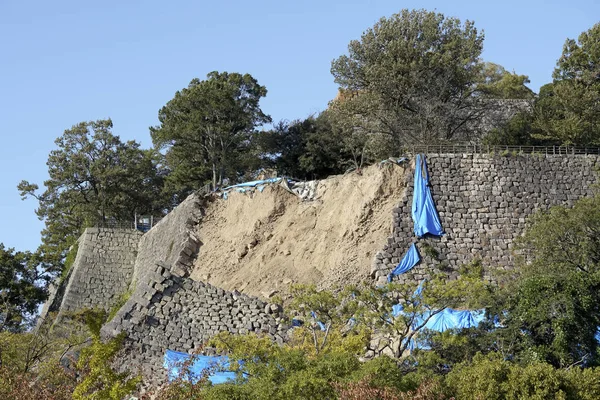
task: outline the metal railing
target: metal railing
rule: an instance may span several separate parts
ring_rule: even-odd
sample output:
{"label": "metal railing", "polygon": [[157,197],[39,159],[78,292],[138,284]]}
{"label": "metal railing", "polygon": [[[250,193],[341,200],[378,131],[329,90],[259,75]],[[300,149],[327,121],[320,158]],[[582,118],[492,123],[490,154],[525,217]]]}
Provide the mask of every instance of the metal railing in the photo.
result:
{"label": "metal railing", "polygon": [[115,229],[125,229],[138,230],[144,232],[148,231],[160,221],[163,217],[157,217],[151,216],[143,218],[137,215],[134,220],[127,221],[111,219],[100,220],[95,223],[94,227],[98,228]]}
{"label": "metal railing", "polygon": [[420,145],[408,146],[403,149],[410,154],[425,153],[450,154],[489,154],[506,155],[531,154],[554,155],[600,155],[600,148],[596,147],[555,146],[494,146],[466,144],[446,145]]}
{"label": "metal railing", "polygon": [[107,220],[103,220],[97,221],[94,225],[94,227],[98,228],[117,229],[135,229],[135,221],[120,221],[108,219]]}

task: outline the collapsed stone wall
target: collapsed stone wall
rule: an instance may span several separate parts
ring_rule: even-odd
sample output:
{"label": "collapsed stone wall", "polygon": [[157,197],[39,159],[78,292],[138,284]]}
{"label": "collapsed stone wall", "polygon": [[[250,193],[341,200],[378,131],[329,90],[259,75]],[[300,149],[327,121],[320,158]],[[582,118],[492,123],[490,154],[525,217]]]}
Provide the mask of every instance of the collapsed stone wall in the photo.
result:
{"label": "collapsed stone wall", "polygon": [[134,277],[131,281],[132,295],[111,321],[102,328],[102,335],[106,340],[123,332],[127,335],[126,345],[119,361],[120,366],[130,369],[139,369],[148,382],[159,384],[166,381],[166,372],[163,366],[163,357],[166,349],[191,353],[198,350],[207,339],[222,331],[234,333],[262,332],[281,342],[285,333],[286,326],[281,321],[279,307],[265,303],[255,298],[223,290],[202,282],[188,279],[193,262],[201,248],[201,243],[195,235],[195,226],[201,222],[204,199],[194,194],[189,197],[140,239]]}
{"label": "collapsed stone wall", "polygon": [[[89,228],[80,239],[77,257],[68,279],[58,288],[56,296],[46,304],[46,309],[58,309],[62,312],[96,306],[110,308],[120,294],[130,288],[132,295],[112,320],[103,327],[102,334],[106,339],[124,332],[128,337],[119,365],[130,369],[140,368],[143,375],[154,383],[163,383],[166,375],[161,361],[166,349],[188,352],[197,351],[205,340],[222,331],[234,333],[261,332],[278,341],[284,340],[287,328],[279,307],[236,292],[229,292],[207,283],[189,279],[192,269],[202,262],[203,240],[209,240],[200,231],[207,199],[193,194],[142,237],[140,232]],[[598,156],[513,156],[428,154],[427,158],[433,195],[446,233],[442,238],[427,237],[418,241],[423,263],[397,278],[402,281],[422,279],[430,265],[447,267],[451,277],[456,275],[457,267],[479,257],[485,266],[511,268],[513,260],[511,250],[514,239],[524,231],[527,217],[537,210],[556,205],[571,205],[579,198],[591,195],[597,178]],[[354,239],[358,243],[374,239],[373,229],[364,228],[375,201],[391,203],[385,212],[393,221],[387,242],[374,258],[371,273],[382,284],[415,239],[411,213],[414,168],[366,171],[362,177],[351,175],[352,183],[359,189],[361,202],[347,202],[349,187],[320,185],[317,200],[303,205],[302,210],[314,208],[324,195],[339,191],[340,205],[324,214],[338,225],[356,212],[361,230]],[[278,253],[280,257],[289,257],[297,245],[291,232],[304,232],[300,221],[286,222],[280,228],[291,251]],[[374,174],[384,180],[367,191],[359,188]],[[315,240],[319,246],[334,243],[335,236],[328,230],[323,239]],[[312,213],[313,223],[306,232],[313,232],[323,218]],[[374,225],[382,240],[387,234],[384,225]],[[249,213],[256,211],[261,204],[247,204]],[[314,193],[316,185],[304,188],[309,194]],[[236,257],[233,245],[228,248],[231,257]],[[223,274],[225,265],[219,264],[221,269],[213,272]],[[263,223],[251,225],[248,229],[257,229]],[[382,213],[381,224],[389,224]],[[372,192],[379,195],[371,198],[365,195]],[[258,203],[264,196],[253,197]],[[341,237],[349,236],[342,228]],[[230,208],[232,202],[220,204]],[[392,215],[388,214],[396,202]],[[281,267],[282,273],[290,272]]]}
{"label": "collapsed stone wall", "polygon": [[[513,155],[505,157],[497,155],[479,154],[449,155],[428,154],[427,159],[431,189],[445,234],[441,237],[424,237],[418,245],[423,261],[410,271],[395,278],[401,282],[424,279],[427,268],[434,265],[449,269],[449,277],[456,277],[459,266],[479,258],[487,269],[486,279],[493,281],[494,268],[509,269],[513,266],[512,248],[514,241],[525,230],[527,217],[539,210],[558,205],[572,206],[577,199],[594,194],[594,185],[597,181],[600,156]],[[392,232],[382,250],[377,253],[372,265],[371,273],[378,283],[384,283],[387,276],[399,262],[411,244],[417,241],[413,231],[411,212],[413,192],[413,175],[407,173],[405,194],[393,212]]]}
{"label": "collapsed stone wall", "polygon": [[192,194],[160,221],[139,240],[138,253],[135,262],[133,275],[131,283],[133,289],[137,282],[146,271],[152,270],[157,262],[162,262],[179,269],[178,275],[187,275],[192,262],[199,250],[201,243],[194,233],[196,226],[202,218],[203,199],[196,194]]}
{"label": "collapsed stone wall", "polygon": [[102,228],[87,228],[78,240],[78,252],[70,271],[62,282],[53,286],[49,297],[40,316],[40,321],[44,320],[49,312],[59,312],[59,318],[67,312],[83,309],[99,307],[108,310],[114,305],[122,294],[127,291],[132,274],[136,255],[137,245],[142,234],[133,230],[129,230]]}
{"label": "collapsed stone wall", "polygon": [[148,383],[159,384],[166,382],[166,371],[163,366],[163,358],[166,349],[190,353],[200,350],[205,341],[220,332],[227,331],[236,334],[253,332],[266,334],[278,342],[282,342],[287,327],[281,323],[280,310],[257,299],[236,293],[228,292],[207,284],[171,274],[171,265],[157,264],[151,271],[147,271],[139,282],[133,295],[112,320],[102,328],[102,333],[105,338],[113,337],[122,332],[127,333],[126,348],[118,363],[130,369],[138,369]]}

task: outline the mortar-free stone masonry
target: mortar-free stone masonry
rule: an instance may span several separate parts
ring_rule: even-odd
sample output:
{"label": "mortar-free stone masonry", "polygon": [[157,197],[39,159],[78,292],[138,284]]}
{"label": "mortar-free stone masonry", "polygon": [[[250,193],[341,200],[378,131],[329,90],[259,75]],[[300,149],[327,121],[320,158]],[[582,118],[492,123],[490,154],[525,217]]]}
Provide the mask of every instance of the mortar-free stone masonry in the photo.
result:
{"label": "mortar-free stone masonry", "polygon": [[[202,238],[196,237],[197,225],[202,223],[203,211],[207,204],[207,197],[192,194],[146,234],[133,230],[89,228],[80,237],[76,259],[67,277],[53,288],[41,315],[43,319],[51,312],[56,312],[59,318],[66,312],[92,307],[112,308],[123,294],[129,291],[131,295],[112,320],[103,327],[102,334],[106,339],[125,331],[127,338],[120,365],[140,370],[149,381],[159,384],[166,380],[166,372],[162,366],[165,349],[190,352],[200,348],[206,339],[222,331],[237,333],[255,332],[264,334],[279,342],[284,341],[289,328],[278,306],[237,292],[229,292],[206,283],[189,279],[195,257],[202,248]],[[544,155],[428,154],[427,159],[433,195],[445,233],[441,238],[427,237],[419,240],[417,246],[427,246],[430,250],[422,253],[423,261],[409,272],[394,278],[401,281],[424,279],[428,265],[442,266],[452,280],[459,267],[475,259],[480,259],[486,270],[486,279],[494,281],[493,269],[509,269],[513,267],[512,243],[525,229],[528,215],[555,205],[572,206],[576,200],[594,194],[600,157],[596,155]],[[412,189],[414,168],[408,168],[405,177],[406,188],[390,216],[390,236],[373,259],[369,281],[380,284],[386,281],[387,276],[415,240],[411,215]],[[398,168],[390,164],[384,168]]]}

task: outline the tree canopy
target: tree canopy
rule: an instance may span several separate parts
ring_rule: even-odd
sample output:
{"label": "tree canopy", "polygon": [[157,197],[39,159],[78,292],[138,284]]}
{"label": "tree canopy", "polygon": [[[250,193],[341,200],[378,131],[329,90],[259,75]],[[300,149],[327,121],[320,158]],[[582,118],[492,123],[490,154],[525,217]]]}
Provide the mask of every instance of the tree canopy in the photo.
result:
{"label": "tree canopy", "polygon": [[600,22],[580,35],[577,41],[568,38],[564,45],[563,50],[553,74],[554,81],[541,90],[536,125],[541,131],[537,134],[540,138],[554,140],[564,145],[600,145],[600,45]]}
{"label": "tree canopy", "polygon": [[478,84],[478,88],[485,97],[503,99],[534,99],[535,93],[525,85],[530,83],[528,76],[509,72],[503,67],[497,64],[490,62],[484,62],[480,78],[482,80]]}
{"label": "tree canopy", "polygon": [[37,308],[38,304],[46,299],[46,292],[43,282],[44,278],[37,269],[38,261],[36,257],[29,252],[17,252],[13,249],[8,249],[0,242],[0,331],[19,331],[28,328],[30,320]]}
{"label": "tree canopy", "polygon": [[348,47],[348,55],[343,55],[333,61],[331,71],[336,81],[344,91],[357,94],[345,101],[348,115],[360,115],[362,121],[370,125],[361,127],[371,132],[375,130],[391,137],[395,145],[427,143],[448,141],[469,134],[465,130],[467,124],[480,118],[484,104],[479,100],[477,83],[481,73],[482,66],[479,60],[483,47],[484,37],[469,20],[463,24],[458,18],[448,18],[441,14],[423,10],[403,11],[388,18],[382,18],[373,27],[366,30],[359,40],[351,41]]}
{"label": "tree canopy", "polygon": [[280,121],[270,130],[261,132],[257,142],[260,149],[263,166],[268,166],[276,168],[279,174],[301,179],[320,179],[335,174],[344,172],[349,155],[344,146],[343,137],[333,129],[328,113],[324,112],[316,116],[311,116],[303,120],[287,121]]}
{"label": "tree canopy", "polygon": [[267,93],[267,89],[249,74],[218,72],[214,71],[208,74],[206,80],[193,79],[187,87],[178,92],[159,112],[160,125],[150,129],[153,142],[157,149],[164,150],[166,163],[170,173],[167,179],[173,189],[189,191],[197,188],[211,181],[214,187],[221,185],[226,177],[235,180],[239,171],[243,169],[244,159],[256,127],[271,122],[271,118],[261,110],[259,102]]}
{"label": "tree canopy", "polygon": [[154,152],[141,149],[139,144],[134,141],[123,142],[111,132],[113,125],[111,120],[100,120],[88,122],[82,122],[65,131],[55,142],[57,149],[51,151],[47,161],[49,178],[44,182],[45,190],[38,194],[39,185],[24,180],[17,186],[23,199],[32,196],[38,200],[39,206],[35,213],[46,223],[42,235],[41,254],[55,272],[62,268],[62,261],[67,250],[81,232],[82,228],[107,220],[124,221],[133,221],[135,213],[161,213],[165,207],[160,197],[162,177],[159,173]]}

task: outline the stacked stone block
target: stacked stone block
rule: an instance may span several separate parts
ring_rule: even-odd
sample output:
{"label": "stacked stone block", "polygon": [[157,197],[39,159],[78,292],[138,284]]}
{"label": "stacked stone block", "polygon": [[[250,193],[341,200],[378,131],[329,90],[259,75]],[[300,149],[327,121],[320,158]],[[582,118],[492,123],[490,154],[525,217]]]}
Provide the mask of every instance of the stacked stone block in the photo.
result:
{"label": "stacked stone block", "polygon": [[242,294],[229,292],[202,282],[194,281],[188,278],[195,259],[202,244],[195,235],[195,228],[201,221],[204,204],[210,198],[193,195],[189,197],[140,239],[134,277],[131,282],[132,294],[126,303],[102,329],[103,338],[108,339],[125,331],[127,338],[126,345],[118,364],[125,369],[139,370],[147,382],[158,384],[165,383],[166,372],[163,366],[163,357],[167,349],[191,353],[200,349],[207,340],[221,331],[244,334],[250,332],[265,334],[282,343],[287,327],[282,321],[279,309],[254,298]]}
{"label": "stacked stone block", "polygon": [[108,338],[113,337],[124,331],[127,335],[127,347],[119,363],[130,369],[139,369],[146,380],[158,384],[165,382],[166,372],[162,366],[165,349],[191,353],[201,349],[205,341],[220,332],[227,331],[237,335],[252,332],[264,334],[281,343],[287,327],[281,323],[278,312],[273,312],[269,305],[257,299],[242,294],[228,292],[205,283],[196,281],[175,275],[171,272],[171,266],[157,263],[151,271],[147,270],[132,296],[111,321],[102,328],[103,337]]}
{"label": "stacked stone block", "polygon": [[138,242],[142,234],[136,230],[101,228],[87,228],[79,239],[77,255],[66,283],[60,305],[59,317],[70,311],[75,311],[85,308],[102,308],[109,310],[117,301],[122,294],[127,291],[133,272]]}
{"label": "stacked stone block", "polygon": [[[450,278],[456,278],[458,267],[479,258],[486,269],[486,279],[494,281],[494,269],[510,269],[513,265],[512,247],[515,239],[526,229],[527,218],[535,212],[557,205],[571,206],[580,198],[593,195],[598,173],[599,157],[592,155],[585,156],[519,155],[460,154],[456,155],[428,154],[427,159],[432,194],[446,234],[442,237],[426,237],[419,240],[417,245],[424,261],[409,272],[394,278],[400,281],[419,280],[425,277],[427,268],[433,266],[448,271]],[[384,247],[375,257],[371,271],[378,283],[384,283],[387,276],[398,263],[413,242],[417,241],[414,235],[411,214],[413,191],[413,175],[407,177],[405,196],[393,211],[393,224],[392,233]]]}

